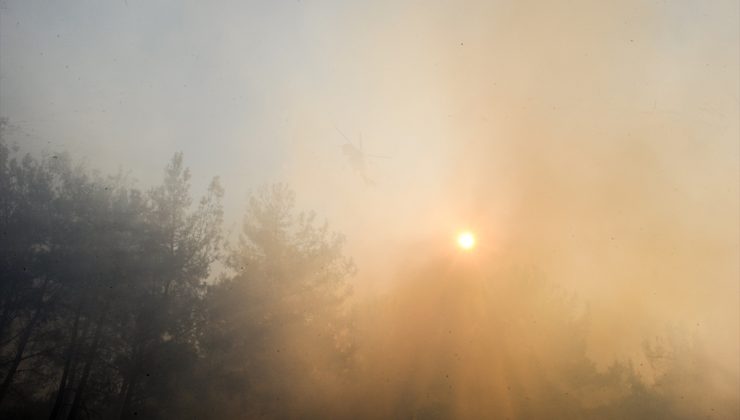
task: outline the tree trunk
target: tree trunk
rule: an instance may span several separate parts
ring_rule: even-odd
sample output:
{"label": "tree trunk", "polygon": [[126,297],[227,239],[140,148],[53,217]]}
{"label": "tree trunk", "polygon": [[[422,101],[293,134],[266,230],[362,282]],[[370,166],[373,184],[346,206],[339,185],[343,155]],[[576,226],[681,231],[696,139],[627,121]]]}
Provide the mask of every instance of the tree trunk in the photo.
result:
{"label": "tree trunk", "polygon": [[6,328],[9,323],[10,314],[10,303],[6,302],[3,306],[2,316],[0,314],[0,343],[5,342],[5,332]]}
{"label": "tree trunk", "polygon": [[94,362],[102,334],[102,329],[107,310],[104,310],[100,317],[96,327],[92,344],[86,359],[79,385],[78,385],[70,411],[67,417],[67,420],[74,420],[79,418],[84,393]]}
{"label": "tree trunk", "polygon": [[7,374],[0,386],[0,403],[2,402],[11,386],[14,376],[22,360],[27,345],[36,324],[40,318],[43,309],[39,307],[35,312],[20,337],[13,361]]}
{"label": "tree trunk", "polygon": [[127,384],[124,391],[123,397],[123,401],[119,415],[119,420],[122,420],[128,417],[131,411],[131,405],[132,399],[139,377],[139,373],[138,362],[132,368],[126,380]]}
{"label": "tree trunk", "polygon": [[65,398],[65,392],[67,385],[69,374],[72,364],[72,360],[76,355],[78,336],[78,327],[81,314],[81,308],[78,308],[73,327],[71,343],[68,349],[64,366],[53,408],[50,416],[50,420],[54,420],[58,417]]}
{"label": "tree trunk", "polygon": [[11,313],[11,309],[14,305],[14,301],[16,296],[15,290],[18,282],[17,280],[13,280],[11,285],[9,289],[5,295],[2,305],[3,309],[2,314],[0,317],[0,342],[4,342],[5,338],[5,334],[8,327],[12,321]]}

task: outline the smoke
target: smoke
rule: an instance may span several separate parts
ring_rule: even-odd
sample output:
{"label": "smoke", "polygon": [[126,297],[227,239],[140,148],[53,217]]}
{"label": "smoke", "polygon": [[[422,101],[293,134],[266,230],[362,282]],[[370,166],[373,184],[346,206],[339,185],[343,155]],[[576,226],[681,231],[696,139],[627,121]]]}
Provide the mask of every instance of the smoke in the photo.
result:
{"label": "smoke", "polygon": [[[133,1],[125,12],[104,14],[118,29],[103,39],[70,29],[74,42],[39,31],[39,46],[57,45],[77,68],[58,74],[24,69],[62,68],[18,41],[28,29],[4,30],[7,61],[2,67],[9,80],[21,80],[2,101],[7,113],[22,116],[35,102],[52,111],[68,96],[83,109],[114,108],[118,112],[79,115],[32,129],[86,139],[68,143],[92,152],[99,162],[115,162],[123,151],[130,162],[154,161],[137,173],[153,172],[174,142],[193,162],[194,172],[222,174],[226,191],[226,215],[233,223],[244,210],[244,191],[264,181],[285,180],[297,193],[298,207],[316,210],[346,237],[346,252],[358,265],[348,317],[354,323],[338,341],[352,350],[349,364],[342,367],[298,330],[284,336],[280,364],[310,367],[310,377],[291,377],[294,415],[307,407],[344,416],[407,417],[546,417],[555,411],[565,417],[618,418],[737,416],[740,369],[740,191],[738,5],[736,1],[647,3],[643,2],[493,2],[472,0],[463,2],[286,3],[270,7],[247,3],[208,9],[197,1],[182,8],[173,22]],[[467,254],[456,250],[454,236],[464,228],[477,234],[477,247]],[[341,149],[346,142],[361,147],[365,166],[361,177]],[[117,44],[126,63],[150,63],[135,71],[123,71],[105,47]],[[77,75],[98,75],[83,93],[64,90]],[[150,12],[132,40],[125,27],[139,13]],[[183,43],[159,32],[189,34]],[[92,86],[106,86],[105,102]],[[83,37],[100,43],[81,48]],[[151,80],[165,83],[161,89],[151,89]]]}
{"label": "smoke", "polygon": [[[392,161],[373,164],[377,185],[363,188],[347,169],[326,158],[320,168],[298,147],[288,173],[309,206],[322,209],[348,235],[350,251],[358,260],[360,302],[382,295],[380,307],[362,306],[370,342],[363,356],[372,367],[361,395],[378,395],[370,404],[393,415],[402,407],[473,418],[493,412],[525,417],[524,400],[538,397],[540,414],[553,407],[596,407],[624,398],[622,384],[595,393],[567,390],[575,400],[561,401],[547,394],[582,367],[568,364],[577,356],[604,375],[616,361],[629,361],[644,383],[660,381],[661,372],[650,366],[645,345],[674,334],[701,347],[702,361],[682,359],[675,363],[695,366],[702,382],[727,400],[726,413],[736,413],[740,349],[739,236],[737,4],[714,4],[695,18],[690,6],[579,3],[568,6],[534,4],[496,5],[471,2],[463,6],[433,6],[394,18],[373,20],[373,35],[351,39],[364,46],[360,64],[338,61],[337,87],[325,96],[327,101],[351,107],[344,118],[365,134],[365,147],[392,154]],[[455,266],[453,237],[461,228],[477,231],[480,246],[462,268]],[[536,288],[511,289],[523,279],[499,270],[514,266],[535,270],[539,279],[559,290],[553,297]],[[330,132],[328,120],[316,114],[315,133]],[[352,89],[364,84],[373,87],[360,99]],[[691,386],[684,394],[705,395],[707,391]],[[578,342],[568,342],[575,324]],[[558,292],[575,298],[558,301]],[[589,316],[577,320],[585,306]]]}

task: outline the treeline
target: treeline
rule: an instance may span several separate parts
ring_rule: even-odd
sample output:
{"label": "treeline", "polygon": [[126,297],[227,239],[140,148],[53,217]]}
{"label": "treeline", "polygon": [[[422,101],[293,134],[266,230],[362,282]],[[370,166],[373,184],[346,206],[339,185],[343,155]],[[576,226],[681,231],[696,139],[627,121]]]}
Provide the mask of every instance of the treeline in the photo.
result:
{"label": "treeline", "polygon": [[702,348],[679,334],[646,345],[641,360],[616,362],[608,370],[598,369],[587,356],[588,314],[575,314],[576,301],[546,283],[537,272],[493,264],[469,272],[439,257],[401,272],[398,288],[374,299],[351,299],[350,278],[356,268],[343,253],[343,239],[309,213],[295,211],[293,191],[281,184],[266,187],[250,198],[237,239],[228,244],[223,235],[222,187],[215,178],[201,199],[192,199],[189,174],[179,153],[167,164],[161,183],[146,190],[134,188],[124,175],[107,176],[88,171],[63,154],[43,157],[22,156],[0,138],[0,419],[100,419],[385,418],[586,418],[603,419],[738,417],[737,377],[716,364]]}
{"label": "treeline", "polygon": [[[239,412],[248,417],[289,412],[288,396],[295,388],[284,380],[312,370],[300,364],[300,352],[319,352],[340,365],[351,347],[340,336],[347,333],[341,306],[348,292],[345,280],[354,267],[341,253],[342,240],[308,215],[293,212],[293,193],[283,185],[272,186],[251,199],[239,243],[226,252],[222,235],[222,189],[216,178],[197,203],[190,195],[190,175],[178,153],[167,166],[161,184],[145,191],[131,187],[124,176],[108,177],[90,173],[65,156],[19,157],[4,141],[0,144],[0,417],[66,419],[95,418],[219,418]],[[316,348],[284,348],[286,337],[293,337],[291,329],[322,338],[310,340]],[[226,263],[227,272],[211,282],[213,264],[220,256]]]}

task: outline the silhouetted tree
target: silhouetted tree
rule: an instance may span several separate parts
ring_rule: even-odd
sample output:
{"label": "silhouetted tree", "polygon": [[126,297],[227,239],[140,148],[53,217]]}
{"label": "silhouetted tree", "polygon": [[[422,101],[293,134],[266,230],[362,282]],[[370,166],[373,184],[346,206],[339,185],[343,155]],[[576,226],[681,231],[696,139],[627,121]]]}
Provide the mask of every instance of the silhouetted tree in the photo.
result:
{"label": "silhouetted tree", "polygon": [[203,339],[203,347],[209,356],[208,364],[213,368],[210,378],[215,406],[223,410],[222,416],[236,416],[240,413],[252,416],[297,416],[299,407],[305,410],[310,405],[301,399],[314,397],[314,404],[321,400],[317,394],[320,388],[312,385],[332,380],[345,368],[351,348],[350,325],[345,304],[350,291],[347,279],[354,271],[353,262],[342,254],[343,237],[330,232],[326,223],[317,225],[314,213],[297,213],[294,209],[294,194],[286,185],[278,184],[263,189],[250,200],[238,246],[229,254],[228,265],[235,274],[212,286],[208,295],[208,328]]}
{"label": "silhouetted tree", "polygon": [[[179,359],[193,366],[197,346],[198,322],[202,318],[201,303],[211,264],[219,253],[222,190],[215,178],[204,198],[193,208],[189,195],[189,176],[178,153],[168,167],[163,184],[146,194],[128,187],[123,176],[105,178],[71,165],[65,156],[50,156],[39,160],[27,155],[19,160],[3,140],[0,144],[0,191],[3,199],[0,208],[0,266],[2,274],[0,290],[0,404],[19,414],[23,411],[32,416],[48,408],[51,418],[77,419],[86,416],[124,416],[141,408],[154,415],[170,396],[151,391],[165,382],[172,384],[182,366],[172,369],[167,362]],[[13,401],[7,402],[8,394],[13,394]],[[157,374],[157,382],[148,379]]]}

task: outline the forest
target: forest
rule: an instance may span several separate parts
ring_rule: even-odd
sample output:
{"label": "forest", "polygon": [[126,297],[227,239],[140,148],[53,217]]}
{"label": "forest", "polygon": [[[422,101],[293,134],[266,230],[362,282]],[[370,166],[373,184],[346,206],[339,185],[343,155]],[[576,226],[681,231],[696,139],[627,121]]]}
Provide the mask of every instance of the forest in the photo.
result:
{"label": "forest", "polygon": [[286,184],[269,184],[252,194],[237,233],[228,236],[223,225],[223,189],[214,177],[203,196],[194,198],[185,156],[177,152],[165,166],[159,184],[137,189],[125,173],[104,174],[89,169],[67,153],[31,155],[2,139],[0,153],[0,417],[11,419],[113,419],[398,418],[729,419],[738,417],[737,378],[716,364],[700,342],[680,328],[668,329],[659,337],[645,337],[642,355],[599,368],[586,353],[590,314],[587,303],[547,279],[535,266],[482,264],[474,267],[454,263],[448,256],[431,254],[402,268],[398,275],[407,279],[392,291],[371,298],[354,295],[352,280],[358,268],[344,249],[345,239],[314,213],[296,208],[295,192]]}

